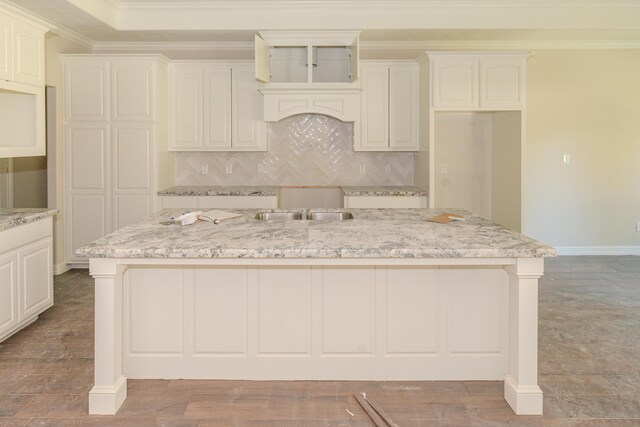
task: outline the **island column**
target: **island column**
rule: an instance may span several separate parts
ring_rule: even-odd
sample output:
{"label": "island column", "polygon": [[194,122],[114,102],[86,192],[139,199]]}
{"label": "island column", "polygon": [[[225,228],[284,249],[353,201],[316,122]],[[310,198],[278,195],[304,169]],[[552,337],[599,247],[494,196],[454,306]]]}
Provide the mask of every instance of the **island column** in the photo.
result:
{"label": "island column", "polygon": [[122,281],[125,265],[118,264],[117,259],[99,259],[91,258],[90,263],[90,274],[95,278],[95,350],[94,385],[89,394],[89,414],[103,414],[114,415],[127,397],[127,381],[123,374],[122,351],[123,339],[122,332],[122,296],[123,288]]}
{"label": "island column", "polygon": [[537,367],[538,355],[538,279],[542,276],[544,264],[543,258],[518,258],[515,264],[506,267],[509,277],[509,372],[504,381],[504,397],[517,415],[541,415],[543,411],[543,393],[538,384],[538,371]]}

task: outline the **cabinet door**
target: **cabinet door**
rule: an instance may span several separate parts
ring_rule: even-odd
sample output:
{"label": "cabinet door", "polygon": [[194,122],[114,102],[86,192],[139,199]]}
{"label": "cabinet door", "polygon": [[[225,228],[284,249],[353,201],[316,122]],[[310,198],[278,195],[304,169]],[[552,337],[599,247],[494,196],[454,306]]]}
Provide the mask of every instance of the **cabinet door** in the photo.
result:
{"label": "cabinet door", "polygon": [[153,192],[153,153],[154,129],[153,125],[141,124],[120,124],[112,126],[112,169],[113,219],[112,230],[116,230],[132,223],[136,222],[149,216],[152,210]]}
{"label": "cabinet door", "polygon": [[202,146],[202,128],[203,106],[202,98],[203,88],[203,72],[201,67],[175,67],[170,69],[170,130],[169,149],[176,151],[183,149],[198,148]]}
{"label": "cabinet door", "polygon": [[361,98],[361,112],[362,116],[361,125],[361,137],[360,148],[367,150],[387,150],[389,146],[389,112],[388,108],[389,104],[389,70],[388,66],[372,65],[362,65],[361,70],[362,87]]}
{"label": "cabinet door", "polygon": [[13,35],[14,51],[13,62],[14,70],[13,79],[17,82],[39,86],[43,86],[45,81],[44,74],[44,59],[45,55],[44,46],[44,32],[33,26],[17,20],[13,22]]}
{"label": "cabinet door", "polygon": [[17,258],[15,250],[0,255],[0,339],[9,331],[19,323],[17,309],[18,305],[17,296]]}
{"label": "cabinet door", "polygon": [[205,95],[204,100],[204,147],[230,148],[232,144],[231,127],[231,107],[232,103],[231,96],[231,69],[228,67],[210,67],[204,69],[204,91]]}
{"label": "cabinet door", "polygon": [[467,108],[478,107],[478,61],[467,59],[434,59],[431,69],[433,73],[433,106],[444,108]]}
{"label": "cabinet door", "polygon": [[108,112],[109,108],[109,65],[107,61],[97,60],[78,60],[76,61],[65,61],[64,66],[65,81],[64,98],[64,113],[65,121],[86,121],[101,122],[109,120]]}
{"label": "cabinet door", "polygon": [[12,80],[12,20],[8,17],[0,14],[0,79],[8,80]]}
{"label": "cabinet door", "polygon": [[18,263],[20,267],[20,279],[19,287],[21,295],[20,299],[21,303],[19,315],[21,320],[38,314],[53,304],[52,238],[47,239],[37,242],[19,250]]}
{"label": "cabinet door", "polygon": [[109,127],[105,124],[73,124],[66,127],[65,149],[66,167],[67,206],[65,214],[65,225],[66,235],[65,242],[67,262],[88,261],[83,258],[79,258],[73,253],[76,249],[105,235],[109,232],[109,163]]}
{"label": "cabinet door", "polygon": [[480,84],[481,88],[480,97],[480,106],[484,108],[515,110],[521,109],[523,105],[523,96],[524,64],[522,59],[491,59],[481,60],[480,65]]}
{"label": "cabinet door", "polygon": [[149,61],[131,61],[116,61],[112,63],[111,70],[111,83],[112,93],[111,116],[113,121],[154,121],[155,89],[155,85],[154,64]]}
{"label": "cabinet door", "polygon": [[232,69],[232,149],[243,151],[266,151],[266,144],[264,132],[264,123],[262,120],[262,97],[260,93],[257,89],[257,84],[253,74],[253,67],[245,67],[239,66]]}
{"label": "cabinet door", "polygon": [[255,79],[262,82],[266,83],[270,82],[270,48],[268,44],[259,36],[255,34]]}
{"label": "cabinet door", "polygon": [[389,82],[390,87],[389,92],[389,145],[391,149],[404,150],[419,150],[419,73],[418,66],[406,65],[394,65],[390,67]]}

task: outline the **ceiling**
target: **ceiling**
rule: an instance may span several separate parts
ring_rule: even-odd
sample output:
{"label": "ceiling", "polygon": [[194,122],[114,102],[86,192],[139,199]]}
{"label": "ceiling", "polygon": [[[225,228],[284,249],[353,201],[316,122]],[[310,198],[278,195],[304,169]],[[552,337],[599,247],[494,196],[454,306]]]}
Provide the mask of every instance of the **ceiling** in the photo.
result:
{"label": "ceiling", "polygon": [[97,51],[158,51],[164,53],[210,49],[221,51],[251,51],[254,33],[263,30],[361,30],[362,56],[366,58],[368,50],[390,52],[396,56],[412,56],[427,49],[469,49],[517,48],[528,49],[561,48],[640,48],[640,0],[198,0],[3,0],[38,16],[56,27],[54,32],[81,42]]}

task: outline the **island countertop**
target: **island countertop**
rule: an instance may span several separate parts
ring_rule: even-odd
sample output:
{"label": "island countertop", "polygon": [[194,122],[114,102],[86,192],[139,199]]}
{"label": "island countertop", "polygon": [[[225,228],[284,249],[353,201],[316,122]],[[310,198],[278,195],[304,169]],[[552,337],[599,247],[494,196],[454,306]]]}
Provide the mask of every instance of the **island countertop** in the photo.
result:
{"label": "island countertop", "polygon": [[[257,209],[227,209],[243,215],[217,224],[201,221],[185,226],[160,224],[172,216],[181,214],[184,210],[169,209],[161,211],[142,221],[119,230],[77,250],[76,255],[92,258],[289,258],[504,258],[556,256],[556,249],[463,210],[449,209],[353,209],[354,219],[343,221],[305,220],[267,221],[255,220]],[[462,215],[467,220],[441,224],[425,221],[445,211]]]}
{"label": "island countertop", "polygon": [[58,209],[36,208],[22,208],[18,209],[0,209],[0,231],[2,231],[25,224],[37,221],[56,214],[58,213]]}

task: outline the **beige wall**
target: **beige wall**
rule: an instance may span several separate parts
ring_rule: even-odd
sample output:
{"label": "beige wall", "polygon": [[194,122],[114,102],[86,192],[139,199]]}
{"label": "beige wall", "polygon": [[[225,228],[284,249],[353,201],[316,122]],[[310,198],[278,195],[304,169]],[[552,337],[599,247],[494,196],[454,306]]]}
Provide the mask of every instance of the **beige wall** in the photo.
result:
{"label": "beige wall", "polygon": [[[566,247],[587,246],[640,246],[640,232],[636,232],[636,223],[640,218],[640,50],[587,50],[555,51],[539,51],[529,59],[527,67],[527,108],[526,123],[525,172],[523,184],[524,208],[523,232],[554,246]],[[571,154],[571,164],[564,164],[561,157],[566,153]]]}
{"label": "beige wall", "polygon": [[60,210],[60,214],[55,217],[54,222],[54,265],[59,269],[64,262],[64,166],[63,133],[62,111],[63,107],[62,86],[63,77],[61,61],[59,55],[63,53],[87,53],[91,49],[55,35],[49,32],[46,37],[46,85],[51,86],[56,88],[56,119],[57,123],[56,130],[56,138],[55,157],[56,165],[55,188],[55,198],[57,206],[51,206]]}

